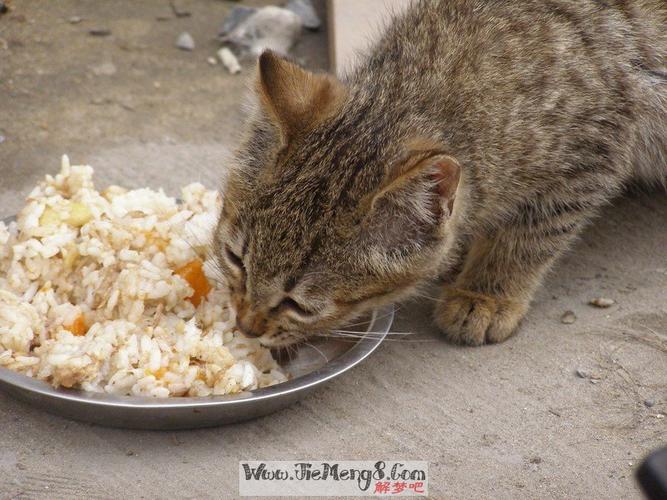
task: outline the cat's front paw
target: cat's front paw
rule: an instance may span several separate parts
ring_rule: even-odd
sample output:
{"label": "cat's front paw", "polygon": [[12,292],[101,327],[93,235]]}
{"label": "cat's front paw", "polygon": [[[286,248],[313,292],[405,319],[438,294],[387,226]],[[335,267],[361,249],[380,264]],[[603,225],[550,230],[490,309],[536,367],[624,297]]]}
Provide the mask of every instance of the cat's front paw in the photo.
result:
{"label": "cat's front paw", "polygon": [[501,342],[513,334],[516,330],[527,309],[527,303],[507,300],[455,288],[445,288],[440,301],[435,310],[435,321],[449,340],[458,344],[475,345]]}

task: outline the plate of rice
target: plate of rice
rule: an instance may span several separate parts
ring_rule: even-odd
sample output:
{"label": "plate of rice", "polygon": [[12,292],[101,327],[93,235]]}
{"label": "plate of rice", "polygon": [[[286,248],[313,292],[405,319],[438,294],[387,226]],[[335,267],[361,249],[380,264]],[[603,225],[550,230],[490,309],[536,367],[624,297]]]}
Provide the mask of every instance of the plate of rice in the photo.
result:
{"label": "plate of rice", "polygon": [[375,333],[354,342],[326,338],[298,348],[288,360],[279,360],[255,338],[247,338],[235,328],[235,319],[224,284],[216,282],[215,268],[208,250],[222,201],[219,193],[196,183],[183,187],[179,199],[149,188],[130,190],[115,185],[98,192],[93,182],[93,169],[89,166],[73,166],[65,156],[59,174],[49,175],[33,189],[19,215],[0,222],[0,387],[22,399],[64,416],[111,426],[160,429],[201,427],[245,420],[280,409],[363,360],[381,343],[393,320],[393,309],[377,310],[367,322],[367,331]]}

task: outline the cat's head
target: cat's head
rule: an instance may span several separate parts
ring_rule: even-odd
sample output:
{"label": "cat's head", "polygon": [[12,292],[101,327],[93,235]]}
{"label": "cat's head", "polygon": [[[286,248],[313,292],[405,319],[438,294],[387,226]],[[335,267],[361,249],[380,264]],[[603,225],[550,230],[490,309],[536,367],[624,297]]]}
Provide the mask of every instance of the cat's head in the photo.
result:
{"label": "cat's head", "polygon": [[277,347],[292,344],[314,334],[342,327],[364,312],[409,294],[424,278],[431,277],[447,243],[447,234],[460,175],[459,165],[415,119],[388,111],[377,100],[391,98],[385,95],[373,96],[369,89],[346,85],[329,74],[312,74],[268,51],[260,57],[256,89],[256,105],[243,141],[233,161],[223,189],[223,206],[214,244],[219,267],[229,286],[239,328],[248,335],[258,336],[264,345]]}

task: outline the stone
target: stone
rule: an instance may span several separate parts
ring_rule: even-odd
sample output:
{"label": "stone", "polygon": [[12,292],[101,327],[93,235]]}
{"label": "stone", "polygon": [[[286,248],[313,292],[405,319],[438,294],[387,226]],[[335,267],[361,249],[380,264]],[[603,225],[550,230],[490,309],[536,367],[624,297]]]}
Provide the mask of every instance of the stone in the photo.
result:
{"label": "stone", "polygon": [[189,17],[191,16],[191,12],[184,10],[180,9],[176,4],[174,0],[170,0],[170,6],[173,13],[177,18]]}
{"label": "stone", "polygon": [[195,42],[191,35],[187,32],[182,32],[178,37],[176,42],[176,46],[181,50],[190,51],[194,50],[195,46]]}
{"label": "stone", "polygon": [[591,305],[598,308],[608,308],[612,306],[616,302],[612,299],[603,297],[599,297],[589,301],[589,305]]}
{"label": "stone", "polygon": [[111,34],[111,30],[104,28],[93,28],[88,31],[88,33],[92,36],[99,37],[103,37],[110,36]]}
{"label": "stone", "polygon": [[566,324],[573,324],[577,319],[577,317],[573,311],[569,310],[564,312],[560,319],[561,323]]}

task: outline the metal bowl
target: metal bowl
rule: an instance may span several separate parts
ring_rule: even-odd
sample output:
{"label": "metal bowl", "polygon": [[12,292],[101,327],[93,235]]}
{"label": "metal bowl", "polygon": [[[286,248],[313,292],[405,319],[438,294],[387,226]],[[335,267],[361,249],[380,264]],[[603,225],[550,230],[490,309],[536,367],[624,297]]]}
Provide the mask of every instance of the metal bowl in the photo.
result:
{"label": "metal bowl", "polygon": [[365,359],[379,346],[391,327],[394,313],[393,306],[387,306],[374,312],[363,327],[358,330],[374,333],[355,342],[330,338],[314,340],[310,345],[301,345],[292,359],[281,365],[293,376],[289,381],[269,387],[230,396],[166,398],[162,399],[128,396],[121,396],[55,388],[44,382],[0,367],[0,389],[43,410],[73,419],[114,427],[161,430],[206,427],[238,422],[269,414],[292,404],[326,382],[345,372]]}

